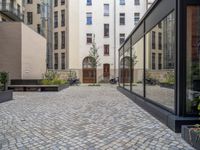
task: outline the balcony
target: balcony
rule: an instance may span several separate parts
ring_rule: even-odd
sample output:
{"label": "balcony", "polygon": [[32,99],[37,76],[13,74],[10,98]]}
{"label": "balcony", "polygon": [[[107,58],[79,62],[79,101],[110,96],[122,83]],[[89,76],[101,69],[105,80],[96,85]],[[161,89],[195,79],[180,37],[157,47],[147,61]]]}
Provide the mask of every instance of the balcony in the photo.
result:
{"label": "balcony", "polygon": [[12,20],[17,21],[21,21],[23,20],[23,16],[21,12],[20,7],[17,8],[17,6],[15,6],[10,3],[0,3],[0,12],[7,16]]}

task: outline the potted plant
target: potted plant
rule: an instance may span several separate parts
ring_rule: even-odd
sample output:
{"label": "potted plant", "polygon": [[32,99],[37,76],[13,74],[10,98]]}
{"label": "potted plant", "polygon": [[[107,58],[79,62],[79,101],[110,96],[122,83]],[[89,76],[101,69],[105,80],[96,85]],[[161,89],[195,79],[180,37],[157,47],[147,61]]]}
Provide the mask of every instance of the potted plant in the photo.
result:
{"label": "potted plant", "polygon": [[181,135],[184,140],[189,144],[198,150],[200,150],[200,125],[198,124],[196,125],[186,126],[182,126],[182,128]]}
{"label": "potted plant", "polygon": [[[184,140],[198,150],[200,150],[200,124],[195,124],[197,125],[182,126],[182,128],[181,135]],[[193,102],[192,106],[193,105],[192,107],[196,107],[192,109],[196,109],[195,110],[200,116],[200,97],[196,97],[198,98],[194,98],[192,104]]]}
{"label": "potted plant", "polygon": [[7,87],[9,78],[8,77],[8,73],[6,72],[0,72],[0,82],[3,86],[3,89],[1,90],[5,91],[9,89]]}
{"label": "potted plant", "polygon": [[12,90],[8,90],[8,79],[9,81],[8,73],[6,72],[0,72],[0,103],[3,102],[5,102],[13,99],[13,92]]}

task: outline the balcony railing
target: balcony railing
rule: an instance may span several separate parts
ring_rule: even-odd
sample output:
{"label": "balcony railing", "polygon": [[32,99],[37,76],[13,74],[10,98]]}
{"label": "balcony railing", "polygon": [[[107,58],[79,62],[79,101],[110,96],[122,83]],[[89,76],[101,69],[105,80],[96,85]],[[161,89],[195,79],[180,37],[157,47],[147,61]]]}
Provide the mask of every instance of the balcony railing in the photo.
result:
{"label": "balcony railing", "polygon": [[16,6],[11,5],[11,3],[0,3],[0,12],[4,14],[13,20],[18,21],[22,21],[23,20],[23,16],[21,12],[20,7],[18,10]]}

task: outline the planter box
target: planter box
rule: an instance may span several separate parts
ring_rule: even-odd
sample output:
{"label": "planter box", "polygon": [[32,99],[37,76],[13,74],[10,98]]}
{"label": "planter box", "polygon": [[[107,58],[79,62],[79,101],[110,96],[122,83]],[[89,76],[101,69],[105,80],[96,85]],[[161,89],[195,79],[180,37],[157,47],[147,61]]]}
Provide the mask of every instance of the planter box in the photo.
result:
{"label": "planter box", "polygon": [[70,86],[67,84],[64,85],[10,85],[9,84],[8,89],[12,90],[16,92],[20,92],[29,91],[27,92],[34,91],[49,92],[57,92],[62,90]]}
{"label": "planter box", "polygon": [[13,91],[12,90],[8,90],[6,91],[0,91],[0,103],[12,100],[13,98]]}
{"label": "planter box", "polygon": [[198,150],[200,150],[200,134],[198,134],[194,131],[190,129],[192,128],[195,128],[195,126],[191,126],[193,125],[189,126],[182,126],[181,135],[184,140],[192,146]]}
{"label": "planter box", "polygon": [[164,83],[160,83],[160,87],[167,88],[174,89],[175,85],[174,84]]}

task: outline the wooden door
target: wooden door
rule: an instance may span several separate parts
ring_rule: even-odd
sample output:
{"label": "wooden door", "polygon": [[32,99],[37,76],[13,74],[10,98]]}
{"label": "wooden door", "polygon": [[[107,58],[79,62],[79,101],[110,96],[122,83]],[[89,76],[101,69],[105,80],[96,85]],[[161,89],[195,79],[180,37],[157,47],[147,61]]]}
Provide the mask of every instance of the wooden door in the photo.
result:
{"label": "wooden door", "polygon": [[105,80],[109,80],[110,78],[110,64],[104,64],[103,67],[103,72],[104,70],[103,75]]}
{"label": "wooden door", "polygon": [[94,68],[84,68],[83,71],[83,83],[96,83],[96,69]]}

